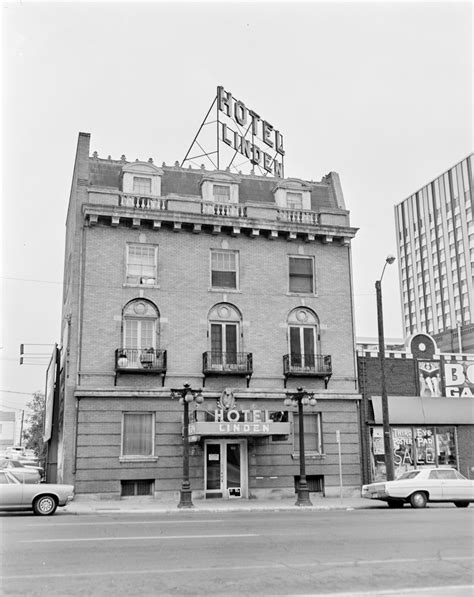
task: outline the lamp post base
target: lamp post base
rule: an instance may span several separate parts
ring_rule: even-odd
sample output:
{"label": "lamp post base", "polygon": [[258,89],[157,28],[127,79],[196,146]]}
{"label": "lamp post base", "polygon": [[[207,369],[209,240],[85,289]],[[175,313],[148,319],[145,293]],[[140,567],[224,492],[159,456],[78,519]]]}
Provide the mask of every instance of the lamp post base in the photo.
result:
{"label": "lamp post base", "polygon": [[180,508],[190,508],[194,507],[194,505],[192,501],[192,492],[190,488],[182,488],[180,491],[180,501],[177,507]]}
{"label": "lamp post base", "polygon": [[311,506],[313,505],[310,499],[309,494],[309,489],[307,485],[303,487],[298,487],[297,494],[297,500],[295,503],[296,506]]}

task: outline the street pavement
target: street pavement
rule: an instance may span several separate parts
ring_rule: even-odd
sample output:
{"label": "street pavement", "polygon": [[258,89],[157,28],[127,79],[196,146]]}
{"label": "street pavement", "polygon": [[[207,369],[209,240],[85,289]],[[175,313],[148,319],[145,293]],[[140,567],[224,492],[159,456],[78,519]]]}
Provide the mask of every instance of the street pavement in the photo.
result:
{"label": "street pavement", "polygon": [[346,502],[346,509],[313,509],[288,506],[294,510],[226,511],[201,511],[199,505],[194,509],[147,512],[135,510],[131,512],[101,510],[77,517],[61,510],[53,517],[39,517],[29,513],[10,513],[0,516],[0,524],[3,540],[0,544],[1,566],[1,595],[9,596],[67,597],[77,595],[118,597],[132,595],[234,596],[273,595],[364,596],[471,597],[474,590],[472,572],[474,557],[472,537],[474,509],[458,509],[449,505],[419,510],[408,507],[394,510],[384,507],[354,508]]}

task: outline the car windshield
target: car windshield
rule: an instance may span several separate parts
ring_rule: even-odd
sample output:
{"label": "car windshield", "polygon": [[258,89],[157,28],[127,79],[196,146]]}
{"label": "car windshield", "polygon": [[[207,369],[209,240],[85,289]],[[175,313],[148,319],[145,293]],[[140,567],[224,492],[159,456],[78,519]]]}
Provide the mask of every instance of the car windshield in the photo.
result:
{"label": "car windshield", "polygon": [[404,473],[395,480],[414,479],[419,473],[421,471],[415,470],[411,471],[408,471]]}

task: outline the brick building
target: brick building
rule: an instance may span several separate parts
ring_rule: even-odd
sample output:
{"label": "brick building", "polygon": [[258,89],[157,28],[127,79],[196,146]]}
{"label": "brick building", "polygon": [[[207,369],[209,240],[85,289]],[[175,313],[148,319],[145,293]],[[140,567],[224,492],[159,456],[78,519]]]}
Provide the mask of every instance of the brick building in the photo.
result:
{"label": "brick building", "polygon": [[[419,333],[410,337],[404,350],[385,350],[385,367],[395,478],[406,470],[428,466],[453,466],[469,478],[474,478],[474,412],[472,405],[474,394],[474,355],[466,353],[442,353],[431,335]],[[385,461],[383,437],[383,423],[381,399],[381,373],[378,351],[360,350],[358,356],[359,387],[361,394],[363,474],[364,483],[385,479]]]}
{"label": "brick building", "polygon": [[203,390],[204,404],[191,406],[190,451],[191,484],[195,497],[258,497],[294,494],[299,470],[298,420],[292,407],[284,407],[285,394],[301,386],[315,395],[317,406],[304,406],[307,473],[311,491],[326,495],[339,494],[338,435],[341,439],[343,486],[346,494],[358,490],[361,484],[359,419],[352,292],[350,244],[357,230],[351,227],[338,176],[333,172],[316,182],[163,165],[159,168],[151,162],[102,159],[90,152],[90,135],[80,132],[67,217],[59,393],[56,407],[58,416],[52,439],[57,440],[58,480],[75,483],[76,493],[106,496],[152,495],[159,498],[179,492],[182,472],[182,407],[170,392],[186,383]]}

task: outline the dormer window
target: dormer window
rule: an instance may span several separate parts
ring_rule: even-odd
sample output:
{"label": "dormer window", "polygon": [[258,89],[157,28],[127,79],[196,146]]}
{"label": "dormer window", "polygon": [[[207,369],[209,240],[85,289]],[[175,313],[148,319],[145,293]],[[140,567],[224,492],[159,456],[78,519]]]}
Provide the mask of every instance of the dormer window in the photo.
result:
{"label": "dormer window", "polygon": [[157,197],[161,196],[161,179],[163,174],[163,170],[148,162],[140,162],[136,162],[125,165],[122,170],[122,190],[124,194],[145,195]]}
{"label": "dormer window", "polygon": [[204,202],[221,203],[239,203],[239,186],[240,178],[234,175],[226,172],[216,172],[214,173],[205,173],[201,182],[202,198]]}
{"label": "dormer window", "polygon": [[226,203],[230,202],[230,186],[228,185],[213,184],[213,196],[215,201],[219,203]]}
{"label": "dormer window", "polygon": [[140,177],[134,176],[133,179],[133,192],[139,194],[144,194],[151,195],[151,178]]}
{"label": "dormer window", "polygon": [[298,192],[292,192],[288,191],[287,194],[287,205],[288,209],[298,210],[302,210],[303,208],[303,194]]}
{"label": "dormer window", "polygon": [[273,190],[276,205],[280,208],[294,210],[311,210],[311,187],[309,183],[298,179],[288,179],[279,182]]}

